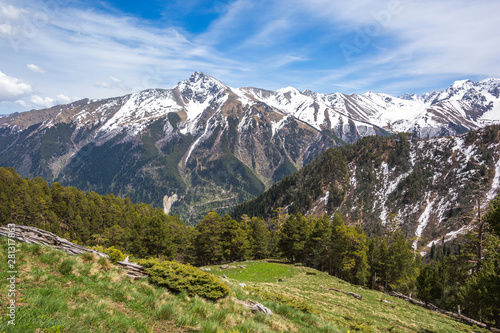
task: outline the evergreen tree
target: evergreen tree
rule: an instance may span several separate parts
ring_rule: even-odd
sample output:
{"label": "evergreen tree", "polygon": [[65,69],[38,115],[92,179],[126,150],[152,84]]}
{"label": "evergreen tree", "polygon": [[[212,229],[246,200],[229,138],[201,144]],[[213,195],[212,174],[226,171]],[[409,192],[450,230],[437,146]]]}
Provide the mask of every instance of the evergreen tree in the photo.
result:
{"label": "evergreen tree", "polygon": [[215,212],[209,212],[196,227],[198,233],[195,246],[196,250],[197,263],[201,265],[222,263],[223,259],[223,250],[221,242],[222,230],[221,224],[223,219]]}
{"label": "evergreen tree", "polygon": [[331,248],[332,226],[329,216],[325,213],[321,218],[313,220],[311,233],[307,243],[307,264],[320,270],[330,271],[330,262],[329,258],[331,254]]}
{"label": "evergreen tree", "polygon": [[391,289],[398,290],[404,293],[409,293],[414,289],[420,263],[420,255],[412,247],[412,243],[406,240],[399,228],[396,232],[392,233],[389,242],[388,264],[386,265],[387,269],[388,282]]}
{"label": "evergreen tree", "polygon": [[461,288],[459,294],[460,302],[465,313],[474,318],[492,324],[493,326],[500,327],[500,309],[498,305],[500,301],[500,238],[492,235],[486,235],[484,242],[484,247],[482,265],[481,271],[477,272],[467,279],[465,283]]}
{"label": "evergreen tree", "polygon": [[353,283],[362,285],[366,283],[368,273],[367,252],[367,237],[363,233],[359,233],[355,227],[347,226],[343,223],[333,227],[332,240],[333,264],[335,268],[336,276]]}
{"label": "evergreen tree", "polygon": [[485,215],[484,220],[489,226],[490,229],[493,234],[500,237],[500,194],[498,194],[495,198],[491,200],[490,204],[490,208],[489,212]]}
{"label": "evergreen tree", "polygon": [[388,282],[387,269],[389,254],[388,245],[388,241],[386,237],[377,236],[368,240],[368,250],[367,255],[368,263],[370,268],[369,271],[370,271],[369,284],[372,289],[376,289],[377,286],[380,286],[387,290],[388,286]]}
{"label": "evergreen tree", "polygon": [[308,226],[307,219],[299,213],[298,215],[290,215],[285,222],[281,229],[280,236],[278,243],[278,246],[283,256],[292,262],[301,262],[305,257],[305,248],[308,235]]}
{"label": "evergreen tree", "polygon": [[[249,238],[251,252],[254,259],[263,259],[268,258],[269,254],[270,242],[271,238],[271,234],[267,227],[265,222],[263,218],[257,217],[253,217],[248,221],[249,229]],[[243,222],[247,220],[246,218],[242,217]]]}
{"label": "evergreen tree", "polygon": [[247,259],[248,257],[250,247],[246,230],[246,226],[242,227],[244,225],[246,225],[246,221],[242,221],[241,225],[237,221],[232,219],[230,215],[226,214],[222,220],[221,225],[221,238],[220,238],[223,254],[223,258],[225,262],[241,261]]}

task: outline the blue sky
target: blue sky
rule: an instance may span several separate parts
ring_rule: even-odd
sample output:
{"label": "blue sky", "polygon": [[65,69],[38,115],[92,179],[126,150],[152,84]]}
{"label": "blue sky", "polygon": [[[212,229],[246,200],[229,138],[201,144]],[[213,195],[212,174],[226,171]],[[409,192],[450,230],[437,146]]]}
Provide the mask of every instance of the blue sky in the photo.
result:
{"label": "blue sky", "polygon": [[154,87],[171,88],[195,71],[202,71],[234,87],[252,86],[273,90],[288,86],[324,93],[341,92],[345,93],[384,92],[395,96],[444,89],[454,81],[464,79],[481,80],[488,77],[500,77],[500,22],[497,18],[500,8],[500,0],[470,0],[354,0],[348,1],[316,0],[304,1],[292,0],[160,1],[0,0],[0,114],[47,107],[83,98],[106,98]]}

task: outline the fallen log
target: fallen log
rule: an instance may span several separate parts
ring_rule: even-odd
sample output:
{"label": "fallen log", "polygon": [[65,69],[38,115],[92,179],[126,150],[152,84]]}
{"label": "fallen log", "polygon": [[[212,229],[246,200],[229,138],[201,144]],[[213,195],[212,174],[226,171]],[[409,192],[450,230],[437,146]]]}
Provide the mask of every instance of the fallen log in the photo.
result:
{"label": "fallen log", "polygon": [[402,299],[410,303],[429,309],[429,310],[441,313],[471,325],[475,325],[479,327],[484,328],[496,333],[500,333],[500,329],[492,327],[486,324],[456,313],[441,309],[436,306],[432,304],[428,303],[427,304],[423,302],[402,294],[394,291],[389,293],[389,295]]}
{"label": "fallen log", "polygon": [[117,263],[127,270],[127,272],[128,276],[134,278],[134,279],[145,278],[149,276],[146,271],[146,267],[145,267],[133,262],[129,262],[125,260],[123,261],[118,261]]}
{"label": "fallen log", "polygon": [[55,247],[56,248],[62,250],[71,255],[78,255],[87,252],[94,253],[102,257],[110,258],[109,256],[99,251],[90,249],[83,246],[72,243],[67,240],[47,231],[34,227],[19,225],[11,228],[11,224],[7,227],[0,227],[0,236],[4,236],[16,239],[21,242],[25,242],[31,244],[37,244]]}
{"label": "fallen log", "polygon": [[395,303],[393,303],[385,299],[378,299],[379,302],[381,302],[392,305],[398,305]]}
{"label": "fallen log", "polygon": [[[62,250],[71,255],[78,255],[87,252],[93,253],[101,257],[109,258],[108,254],[79,245],[72,243],[65,239],[45,230],[34,227],[21,225],[9,226],[5,227],[0,227],[0,236],[3,236],[16,239],[20,242],[25,242],[31,244],[36,244],[53,247],[57,249]],[[128,277],[136,278],[143,278],[148,276],[144,267],[135,263],[126,260],[118,262],[118,263],[127,270]]]}

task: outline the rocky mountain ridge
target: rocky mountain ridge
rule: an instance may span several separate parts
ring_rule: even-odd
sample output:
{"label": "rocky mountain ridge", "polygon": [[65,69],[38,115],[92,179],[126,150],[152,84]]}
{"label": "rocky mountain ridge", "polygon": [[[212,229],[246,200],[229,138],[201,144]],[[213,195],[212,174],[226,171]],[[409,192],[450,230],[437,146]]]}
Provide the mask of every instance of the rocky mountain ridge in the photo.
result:
{"label": "rocky mountain ridge", "polygon": [[275,216],[276,209],[281,207],[291,214],[317,215],[332,214],[339,209],[348,224],[362,226],[370,235],[378,234],[384,225],[400,226],[408,239],[414,238],[414,247],[426,252],[433,243],[442,239],[447,241],[468,230],[477,218],[479,200],[482,211],[486,211],[490,200],[500,192],[500,126],[496,125],[457,136],[425,139],[417,139],[401,134],[394,138],[373,137],[365,138],[351,145],[329,150],[298,172],[287,177],[253,200],[237,206],[231,215],[238,216],[245,213],[251,216]]}
{"label": "rocky mountain ridge", "polygon": [[250,87],[233,88],[206,74],[198,72],[172,89],[151,89],[119,97],[100,100],[85,99],[69,104],[0,117],[0,166],[13,166],[22,175],[28,177],[41,176],[45,179],[104,193],[113,193],[160,206],[167,201],[171,211],[192,222],[212,208],[224,213],[236,204],[252,198],[279,180],[304,166],[326,149],[355,141],[370,135],[388,135],[395,132],[410,132],[422,137],[462,133],[500,120],[499,79],[490,79],[479,82],[457,81],[447,90],[421,95],[406,95],[398,98],[383,94],[368,93],[361,95],[319,94],[290,87],[272,91]]}

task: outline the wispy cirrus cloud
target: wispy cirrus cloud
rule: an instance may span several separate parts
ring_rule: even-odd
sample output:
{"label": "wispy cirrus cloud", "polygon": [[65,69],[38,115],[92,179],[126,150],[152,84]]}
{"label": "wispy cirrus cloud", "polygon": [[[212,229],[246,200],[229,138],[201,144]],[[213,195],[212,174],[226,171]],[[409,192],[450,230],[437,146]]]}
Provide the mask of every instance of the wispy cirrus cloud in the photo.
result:
{"label": "wispy cirrus cloud", "polygon": [[[358,50],[349,55],[352,59],[341,59],[340,66],[333,70],[346,72],[346,76],[337,76],[335,80],[347,80],[364,76],[366,88],[372,89],[375,85],[380,91],[387,86],[395,87],[395,81],[400,81],[405,86],[413,86],[421,91],[433,76],[440,85],[443,79],[451,80],[466,77],[500,76],[500,36],[497,32],[500,28],[500,22],[497,17],[500,7],[500,2],[488,0],[473,2],[463,0],[451,1],[408,0],[394,1],[377,0],[373,1],[361,1],[342,3],[323,0],[313,0],[300,7],[323,23],[340,29],[346,36],[336,41],[339,47],[344,43]],[[381,82],[389,78],[393,80],[387,84]],[[298,7],[303,3],[296,1]],[[326,76],[324,82],[328,81]]]}
{"label": "wispy cirrus cloud", "polygon": [[[147,24],[134,17],[101,12],[77,7],[57,7],[57,16],[43,7],[26,5],[25,9],[19,9],[17,16],[12,13],[10,23],[14,34],[8,38],[0,39],[2,52],[0,54],[1,63],[8,63],[11,68],[30,82],[37,94],[25,100],[27,106],[47,106],[58,101],[55,96],[62,93],[67,96],[76,96],[97,98],[113,96],[153,87],[171,87],[197,70],[207,71],[215,75],[219,72],[229,72],[244,67],[232,60],[226,58],[208,45],[192,42],[174,27],[158,27]],[[22,30],[33,17],[44,17],[37,24],[28,23],[35,28],[28,36]],[[27,68],[33,73],[42,73],[51,68],[42,78],[23,72],[21,62],[28,63]],[[1,10],[15,12],[17,7],[0,3]],[[37,64],[30,63],[32,59],[37,59]]]}
{"label": "wispy cirrus cloud", "polygon": [[[97,98],[109,97],[154,87],[169,88],[195,71],[203,71],[233,86],[255,86],[271,89],[292,85],[325,93],[337,91],[348,93],[371,90],[398,94],[444,88],[454,80],[466,78],[479,79],[489,76],[500,77],[500,22],[496,17],[500,9],[500,2],[493,0],[471,2],[466,0],[362,0],[345,2],[324,0],[301,1],[297,0],[239,0],[218,2],[210,5],[199,1],[175,1],[165,4],[160,18],[142,17],[133,11],[123,12],[111,3],[91,0],[84,3],[76,0],[70,2],[31,0],[0,0],[0,69],[30,88],[20,95],[3,98],[0,113],[8,112],[9,106],[18,111],[23,103],[28,107],[64,102],[58,95]],[[210,20],[193,28],[192,16],[197,9],[210,13]]]}

